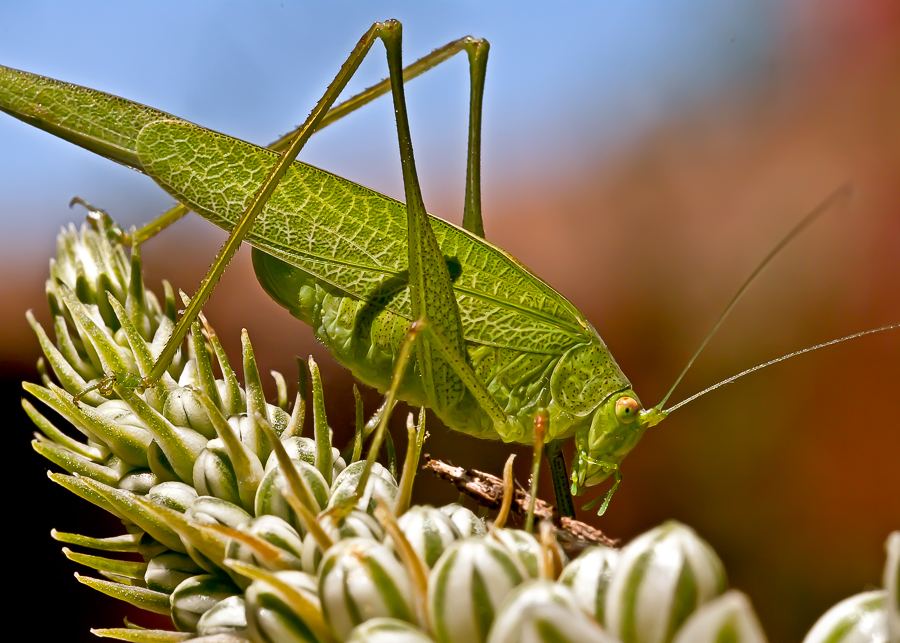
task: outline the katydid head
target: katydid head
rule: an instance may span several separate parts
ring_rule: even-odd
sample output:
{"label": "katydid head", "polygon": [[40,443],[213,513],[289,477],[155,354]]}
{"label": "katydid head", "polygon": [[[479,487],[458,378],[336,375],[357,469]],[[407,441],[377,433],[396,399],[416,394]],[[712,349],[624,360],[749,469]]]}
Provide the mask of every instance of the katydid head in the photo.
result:
{"label": "katydid head", "polygon": [[572,475],[572,493],[579,496],[587,486],[593,486],[602,482],[619,469],[619,465],[624,458],[636,445],[646,429],[659,423],[668,413],[657,408],[644,409],[633,390],[627,389],[610,395],[594,412],[590,426],[575,434],[576,452]]}

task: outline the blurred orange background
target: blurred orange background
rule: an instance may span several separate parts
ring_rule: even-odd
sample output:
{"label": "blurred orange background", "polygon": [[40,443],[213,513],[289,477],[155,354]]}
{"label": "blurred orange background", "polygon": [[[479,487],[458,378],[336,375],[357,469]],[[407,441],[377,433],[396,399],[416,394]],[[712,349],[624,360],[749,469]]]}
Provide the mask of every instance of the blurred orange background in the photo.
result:
{"label": "blurred orange background", "polygon": [[[646,405],[658,402],[744,278],[790,228],[834,189],[849,181],[855,190],[852,206],[827,214],[772,263],[727,321],[673,397],[674,402],[750,366],[816,343],[900,319],[900,4],[867,0],[853,3],[792,2],[772,18],[790,25],[768,52],[764,71],[746,82],[721,83],[701,101],[673,110],[627,144],[571,164],[537,157],[510,173],[484,174],[487,238],[510,252],[570,299],[593,322]],[[881,583],[885,539],[900,523],[900,331],[892,331],[816,352],[751,375],[685,407],[649,433],[623,466],[624,480],[605,517],[581,516],[623,542],[666,519],[675,518],[695,528],[723,558],[733,586],[749,594],[771,641],[799,640],[821,613],[841,599]],[[323,371],[330,424],[346,439],[352,424],[351,378],[314,340],[310,330],[269,301],[254,281],[248,252],[242,250],[206,310],[230,352],[236,355],[241,327],[248,328],[262,368],[294,373],[293,356],[315,355]],[[47,536],[48,527],[96,534],[98,514],[42,478],[44,463],[25,444],[29,423],[20,411],[10,425],[8,482],[36,489],[40,499],[25,497],[36,517],[7,544],[47,562],[48,571],[21,571],[55,584],[49,595],[85,596],[94,612],[65,633],[75,641],[90,626],[117,626],[114,618],[96,613],[110,603],[72,585],[71,571]],[[43,295],[44,271],[4,267],[0,336],[7,403],[17,405],[20,379],[36,380],[37,345],[22,317],[32,307],[45,324],[49,321]],[[144,249],[148,285],[165,278],[188,291],[198,283],[225,235],[193,219],[149,242]],[[426,452],[455,464],[499,473],[510,447],[451,434],[432,421]],[[463,185],[430,179],[425,196],[429,211],[455,221]],[[449,486],[421,477],[416,499],[438,504],[457,497]],[[528,453],[518,449],[517,478],[526,480]],[[368,410],[374,410],[380,397],[372,390],[364,392]],[[604,106],[589,107],[603,120]],[[560,119],[570,108],[561,100]]]}

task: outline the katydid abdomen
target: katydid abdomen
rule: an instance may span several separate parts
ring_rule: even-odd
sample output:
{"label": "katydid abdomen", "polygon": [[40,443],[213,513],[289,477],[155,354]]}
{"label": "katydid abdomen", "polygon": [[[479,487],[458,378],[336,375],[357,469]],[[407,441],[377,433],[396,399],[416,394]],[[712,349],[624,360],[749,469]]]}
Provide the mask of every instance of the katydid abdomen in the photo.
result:
{"label": "katydid abdomen", "polygon": [[[399,351],[412,321],[371,302],[360,300],[306,272],[258,250],[254,250],[253,263],[259,281],[269,295],[293,315],[311,326],[315,335],[341,364],[349,368],[357,379],[383,392],[389,387]],[[512,349],[466,340],[469,362],[480,379],[500,403],[517,428],[515,442],[531,442],[533,418],[540,407],[548,409],[551,419],[548,439],[569,437],[577,428],[590,423],[590,415],[577,415],[565,410],[552,399],[550,382],[563,356]],[[476,437],[494,439],[500,437],[491,419],[467,390],[460,402],[442,414],[442,419],[449,427]],[[423,405],[426,398],[414,363],[399,389],[399,398],[414,405]]]}

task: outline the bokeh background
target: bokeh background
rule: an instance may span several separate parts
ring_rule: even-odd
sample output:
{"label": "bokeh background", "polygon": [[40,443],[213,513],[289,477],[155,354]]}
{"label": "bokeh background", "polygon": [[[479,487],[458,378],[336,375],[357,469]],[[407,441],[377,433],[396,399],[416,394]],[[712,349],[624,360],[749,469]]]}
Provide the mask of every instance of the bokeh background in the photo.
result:
{"label": "bokeh background", "polygon": [[[800,1],[554,2],[105,3],[5,2],[0,5],[0,63],[123,95],[261,145],[301,122],[361,34],[374,20],[396,17],[404,22],[406,62],[467,33],[492,42],[484,118],[484,200],[487,234],[575,303],[594,324],[648,406],[660,399],[742,280],[794,223],[841,183],[853,182],[854,205],[831,212],[793,244],[759,279],[675,394],[675,401],[754,364],[815,343],[900,320],[900,6],[888,0],[847,3]],[[682,409],[648,435],[622,468],[625,479],[606,517],[588,519],[622,542],[671,517],[693,526],[722,555],[733,585],[749,594],[772,641],[798,640],[824,610],[842,598],[880,583],[885,537],[900,525],[900,331],[843,344],[754,374]],[[59,227],[84,215],[66,205],[75,194],[109,211],[124,225],[141,224],[169,207],[171,200],[149,180],[4,116],[0,120],[0,347],[6,420],[4,554],[14,562],[7,569],[38,638],[53,630],[72,640],[89,640],[88,626],[118,626],[123,610],[79,584],[48,534],[50,527],[111,536],[116,526],[44,478],[45,462],[29,449],[30,425],[18,406],[21,379],[34,379],[38,349],[23,316],[30,307],[47,323],[43,284]],[[310,331],[265,298],[242,251],[206,311],[230,350],[237,350],[240,327],[248,328],[263,367],[294,373],[294,356],[315,355],[324,373],[329,417],[338,432],[351,425],[351,378],[315,341]],[[413,82],[407,89],[413,135],[428,211],[457,222],[462,211],[468,67],[461,57]],[[384,99],[315,136],[300,158],[395,196],[403,195],[390,103]],[[225,236],[195,216],[145,245],[149,284],[165,278],[191,292]],[[433,423],[426,451],[455,463],[498,473],[510,448],[453,434]],[[365,64],[350,91],[364,88],[386,75],[381,51]],[[452,489],[422,478],[418,500],[438,503],[455,499]],[[519,479],[525,481],[527,454],[521,450]],[[367,390],[367,408],[374,409],[380,396]]]}

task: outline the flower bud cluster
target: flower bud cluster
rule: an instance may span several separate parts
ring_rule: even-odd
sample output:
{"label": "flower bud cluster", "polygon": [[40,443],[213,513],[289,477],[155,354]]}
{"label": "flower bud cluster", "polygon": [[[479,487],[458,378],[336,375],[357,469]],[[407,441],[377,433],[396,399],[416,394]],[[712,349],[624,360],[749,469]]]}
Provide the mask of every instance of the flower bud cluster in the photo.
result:
{"label": "flower bud cluster", "polygon": [[[127,256],[101,217],[92,229],[62,231],[47,287],[56,341],[29,315],[54,378],[45,372],[43,386],[25,383],[25,390],[72,425],[79,439],[59,429],[27,400],[22,404],[40,431],[33,448],[67,472],[49,474],[52,480],[122,520],[126,533],[109,539],[53,532],[56,539],[81,548],[134,555],[140,562],[63,550],[70,559],[96,570],[102,578],[78,577],[84,584],[150,611],[170,615],[174,630],[106,629],[97,634],[128,641],[371,642],[505,643],[540,641],[615,643],[764,642],[765,637],[746,595],[727,589],[724,568],[712,548],[687,526],[670,521],[634,539],[621,550],[593,546],[570,562],[547,528],[539,539],[526,531],[489,525],[464,506],[411,506],[389,467],[342,453],[332,445],[317,367],[310,362],[315,437],[301,436],[305,404],[300,394],[289,414],[282,378],[278,405],[266,403],[249,337],[243,335],[242,387],[211,327],[198,323],[156,387],[142,385],[174,326],[176,306],[173,290],[166,284],[163,304],[143,286],[138,253]],[[851,623],[856,641],[876,641],[877,632],[899,634],[900,532],[891,539],[884,591],[864,593],[836,606],[811,631],[806,642],[839,641],[835,632]],[[408,459],[403,475],[414,475],[417,457]]]}

